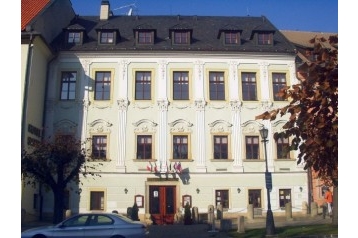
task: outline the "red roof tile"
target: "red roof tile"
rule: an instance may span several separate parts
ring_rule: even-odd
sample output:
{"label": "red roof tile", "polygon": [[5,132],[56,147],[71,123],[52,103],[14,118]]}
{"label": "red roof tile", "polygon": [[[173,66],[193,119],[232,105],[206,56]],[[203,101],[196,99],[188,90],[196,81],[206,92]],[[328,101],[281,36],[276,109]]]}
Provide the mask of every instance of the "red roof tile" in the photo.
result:
{"label": "red roof tile", "polygon": [[25,29],[26,25],[28,25],[31,20],[51,1],[49,0],[21,0],[21,31]]}

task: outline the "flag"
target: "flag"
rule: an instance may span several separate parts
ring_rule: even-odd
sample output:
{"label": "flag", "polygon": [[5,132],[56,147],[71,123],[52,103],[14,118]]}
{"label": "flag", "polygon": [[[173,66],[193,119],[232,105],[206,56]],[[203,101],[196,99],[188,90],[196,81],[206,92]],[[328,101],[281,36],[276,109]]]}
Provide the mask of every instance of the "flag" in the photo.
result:
{"label": "flag", "polygon": [[168,163],[166,163],[167,167],[166,165],[167,168],[166,173],[169,173],[169,167]]}
{"label": "flag", "polygon": [[153,172],[153,167],[150,161],[149,164],[147,166],[147,170],[151,172]]}
{"label": "flag", "polygon": [[182,172],[181,163],[179,162],[176,167],[177,171],[177,173],[181,174],[180,173]]}
{"label": "flag", "polygon": [[155,162],[154,172],[157,173],[158,171],[157,164]]}
{"label": "flag", "polygon": [[177,169],[177,163],[176,161],[173,167],[176,172]]}
{"label": "flag", "polygon": [[172,170],[172,166],[170,162],[169,169],[171,172]]}

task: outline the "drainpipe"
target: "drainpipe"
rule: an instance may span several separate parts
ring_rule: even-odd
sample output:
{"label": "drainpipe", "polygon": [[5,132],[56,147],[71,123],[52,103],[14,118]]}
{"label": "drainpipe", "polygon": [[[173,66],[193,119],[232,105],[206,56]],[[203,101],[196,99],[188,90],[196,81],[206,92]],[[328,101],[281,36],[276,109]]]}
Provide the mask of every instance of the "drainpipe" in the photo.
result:
{"label": "drainpipe", "polygon": [[28,45],[29,45],[27,57],[27,61],[25,78],[24,87],[24,93],[23,98],[22,109],[21,136],[21,150],[25,149],[25,134],[26,128],[27,114],[28,104],[27,106],[28,98],[27,100],[28,94],[28,90],[31,73],[32,60],[33,52],[33,43],[34,37],[32,33],[30,33],[30,40]]}

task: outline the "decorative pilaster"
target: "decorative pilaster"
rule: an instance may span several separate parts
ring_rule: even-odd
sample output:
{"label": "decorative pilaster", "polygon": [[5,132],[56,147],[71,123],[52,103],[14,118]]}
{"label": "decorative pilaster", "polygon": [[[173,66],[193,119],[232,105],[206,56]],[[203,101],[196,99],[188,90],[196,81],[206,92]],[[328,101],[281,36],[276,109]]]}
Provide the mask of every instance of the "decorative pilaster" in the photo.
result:
{"label": "decorative pilaster", "polygon": [[118,132],[117,139],[118,137],[117,147],[118,155],[116,163],[116,169],[121,172],[125,172],[126,170],[125,164],[126,144],[126,136],[127,116],[127,111],[129,103],[130,102],[126,99],[119,99],[117,100],[118,110],[119,108],[118,115]]}
{"label": "decorative pilaster", "polygon": [[161,166],[160,171],[166,170],[168,167],[167,168],[168,162],[166,157],[167,155],[167,135],[166,130],[168,122],[167,121],[167,112],[169,103],[167,99],[162,99],[157,101],[157,103],[159,110],[159,129],[158,127],[159,134],[158,139],[159,137],[158,149],[159,155],[159,159],[158,159]]}
{"label": "decorative pilaster", "polygon": [[233,171],[236,172],[243,172],[243,168],[242,153],[242,141],[241,132],[242,134],[241,127],[241,119],[240,114],[242,106],[242,102],[237,100],[235,101],[231,101],[230,103],[232,110],[232,122],[233,126],[232,131],[232,138],[233,138],[231,147],[233,152],[233,161],[234,159],[233,167]]}
{"label": "decorative pilaster", "polygon": [[195,157],[197,162],[196,167],[196,172],[201,172],[205,173],[207,169],[206,167],[205,160],[206,156],[205,149],[205,108],[206,102],[202,99],[200,99],[195,101],[196,115],[196,135],[197,133],[196,141],[197,149]]}

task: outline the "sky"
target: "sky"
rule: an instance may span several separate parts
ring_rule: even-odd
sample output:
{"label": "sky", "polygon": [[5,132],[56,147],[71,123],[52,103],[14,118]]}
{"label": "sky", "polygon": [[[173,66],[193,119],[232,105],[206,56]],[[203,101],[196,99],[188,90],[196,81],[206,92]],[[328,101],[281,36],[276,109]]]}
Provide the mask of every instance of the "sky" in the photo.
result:
{"label": "sky", "polygon": [[[191,16],[195,15],[202,16],[265,16],[280,30],[286,30],[309,31],[321,32],[338,33],[338,0],[109,0],[111,10],[113,11],[114,15],[126,15],[130,9],[130,6],[134,4],[133,11],[133,15],[187,15]],[[78,15],[83,16],[98,16],[100,11],[100,5],[102,0],[71,0],[73,8]]]}

